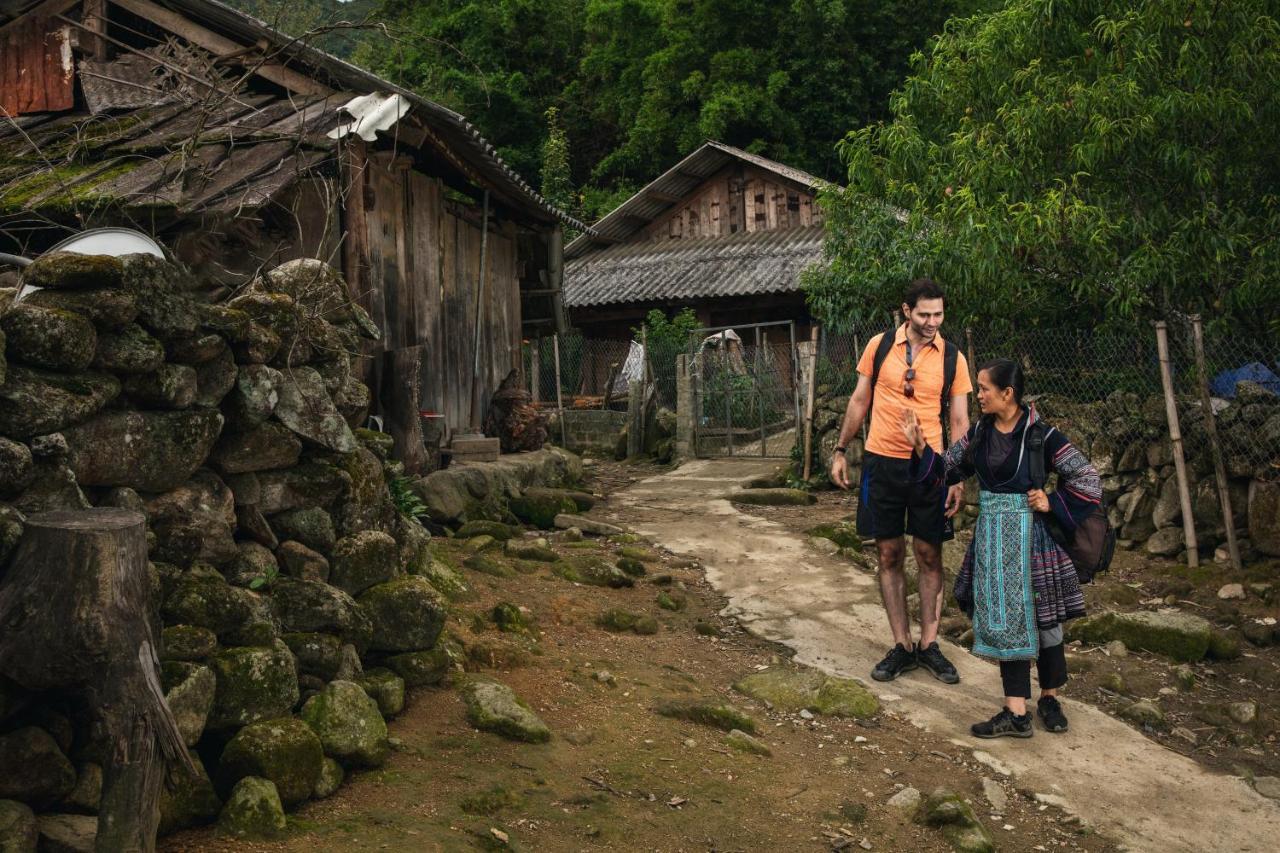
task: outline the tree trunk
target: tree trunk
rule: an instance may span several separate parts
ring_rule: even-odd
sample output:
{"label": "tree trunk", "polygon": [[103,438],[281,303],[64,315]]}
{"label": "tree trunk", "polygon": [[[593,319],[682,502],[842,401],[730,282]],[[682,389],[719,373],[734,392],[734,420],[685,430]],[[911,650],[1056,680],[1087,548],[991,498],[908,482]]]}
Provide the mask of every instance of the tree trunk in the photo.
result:
{"label": "tree trunk", "polygon": [[0,581],[0,672],[31,690],[80,688],[111,746],[111,759],[105,769],[96,848],[100,851],[154,851],[159,814],[160,786],[167,768],[180,763],[194,773],[194,767],[164,696],[158,672],[156,619],[152,615],[144,519],[142,514],[115,508],[40,513],[29,518],[8,572]]}

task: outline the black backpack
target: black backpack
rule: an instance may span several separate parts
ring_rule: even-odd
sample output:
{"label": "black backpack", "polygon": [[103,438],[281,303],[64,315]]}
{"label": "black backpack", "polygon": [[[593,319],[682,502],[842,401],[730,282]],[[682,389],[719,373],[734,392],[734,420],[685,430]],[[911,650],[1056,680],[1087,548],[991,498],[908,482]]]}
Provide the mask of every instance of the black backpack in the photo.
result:
{"label": "black backpack", "polygon": [[[1116,535],[1109,522],[1105,501],[1101,501],[1092,513],[1080,522],[1074,531],[1066,531],[1052,513],[1040,514],[1052,538],[1067,553],[1074,565],[1081,584],[1091,583],[1097,575],[1109,570],[1116,546]],[[1028,452],[1030,478],[1035,489],[1043,489],[1047,479],[1044,447],[1048,429],[1042,421],[1036,421],[1027,427],[1026,444]]]}
{"label": "black backpack", "polygon": [[[950,341],[944,339],[944,372],[940,414],[945,438],[949,430],[950,392],[957,371],[959,348]],[[895,344],[897,327],[884,332],[874,357],[872,374],[870,378],[871,395],[864,422],[869,424],[874,400],[875,389],[882,366]]]}

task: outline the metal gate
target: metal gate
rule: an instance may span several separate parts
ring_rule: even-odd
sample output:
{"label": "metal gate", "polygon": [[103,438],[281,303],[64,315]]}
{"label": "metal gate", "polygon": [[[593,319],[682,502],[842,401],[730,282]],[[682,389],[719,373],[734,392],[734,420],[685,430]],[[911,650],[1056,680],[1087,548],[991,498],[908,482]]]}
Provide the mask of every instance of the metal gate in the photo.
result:
{"label": "metal gate", "polygon": [[794,321],[774,322],[698,329],[690,334],[690,358],[694,411],[694,454],[699,457],[730,456],[789,457],[801,423],[800,376]]}

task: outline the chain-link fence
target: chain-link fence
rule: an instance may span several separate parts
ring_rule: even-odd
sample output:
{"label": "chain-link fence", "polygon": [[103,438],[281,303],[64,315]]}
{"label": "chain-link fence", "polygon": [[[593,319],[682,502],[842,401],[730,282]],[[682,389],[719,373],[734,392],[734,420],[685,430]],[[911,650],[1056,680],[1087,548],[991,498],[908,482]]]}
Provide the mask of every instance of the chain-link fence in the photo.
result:
{"label": "chain-link fence", "polygon": [[559,383],[561,399],[566,408],[604,408],[608,397],[608,408],[626,409],[629,383],[641,379],[646,369],[654,384],[657,405],[671,409],[676,409],[676,356],[681,348],[655,345],[646,360],[644,348],[637,342],[618,339],[591,339],[572,331],[564,336],[536,338],[525,342],[523,350],[525,384],[538,402],[556,403],[557,343],[559,355]]}

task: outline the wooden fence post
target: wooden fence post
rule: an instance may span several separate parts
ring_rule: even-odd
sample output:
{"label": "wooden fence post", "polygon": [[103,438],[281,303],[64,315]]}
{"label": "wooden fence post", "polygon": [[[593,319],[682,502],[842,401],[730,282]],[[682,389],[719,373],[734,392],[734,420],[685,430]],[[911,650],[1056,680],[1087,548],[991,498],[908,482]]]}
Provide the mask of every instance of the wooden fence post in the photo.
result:
{"label": "wooden fence post", "polygon": [[558,340],[558,332],[553,337],[553,349],[556,392],[556,403],[562,438],[562,446],[567,447],[567,431],[562,400],[560,360],[560,352]]}
{"label": "wooden fence post", "polygon": [[1229,489],[1229,483],[1216,428],[1216,417],[1213,411],[1204,349],[1201,317],[1197,314],[1191,316],[1201,398],[1208,440],[1215,470],[1215,475],[1226,535],[1231,566],[1238,570],[1242,568]]}
{"label": "wooden fence post", "polygon": [[1158,320],[1155,325],[1165,405],[1181,505],[1185,540],[1188,556],[1188,565],[1194,569],[1199,563],[1198,546],[1185,463],[1171,372],[1167,334],[1167,323]]}
{"label": "wooden fence post", "polygon": [[812,433],[816,386],[816,375],[818,356],[819,326],[815,325],[811,330],[810,340],[811,344],[810,364],[806,392],[806,404],[804,426],[804,461],[802,477],[806,482],[810,479],[812,468]]}

